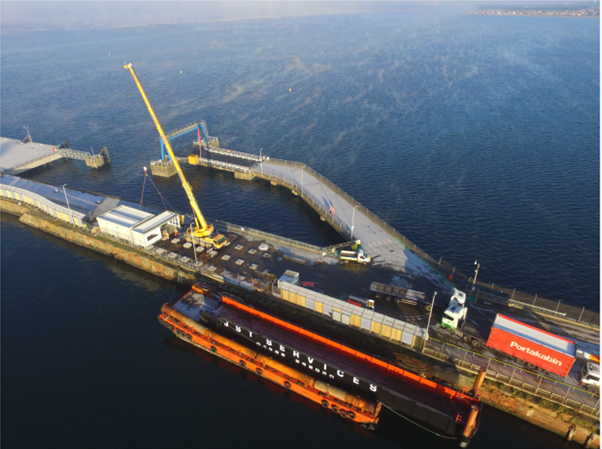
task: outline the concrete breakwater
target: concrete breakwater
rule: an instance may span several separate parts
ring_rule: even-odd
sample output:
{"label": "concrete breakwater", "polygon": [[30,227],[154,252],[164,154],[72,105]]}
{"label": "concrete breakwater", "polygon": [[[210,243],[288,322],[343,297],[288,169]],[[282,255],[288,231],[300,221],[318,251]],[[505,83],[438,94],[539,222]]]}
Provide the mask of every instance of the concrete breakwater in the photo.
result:
{"label": "concrete breakwater", "polygon": [[[197,279],[195,274],[165,260],[161,260],[143,252],[66,223],[42,213],[30,205],[3,198],[0,201],[0,211],[17,216],[22,223],[70,242],[108,256],[165,279],[187,285],[193,284]],[[513,392],[503,392],[495,382],[486,381],[487,388],[483,393],[483,402],[519,417],[527,421],[561,435],[566,435],[574,425],[573,441],[584,443],[589,439],[589,447],[599,447],[599,438],[596,434],[592,439],[592,427],[575,415],[572,415],[563,409],[552,410],[527,398],[521,397]],[[277,307],[281,313],[284,309],[265,298],[258,298],[261,305],[273,308]],[[416,354],[411,355],[417,359],[432,366],[436,365],[438,361]],[[296,311],[301,317],[316,320],[313,316]],[[375,339],[372,343],[383,347],[387,344]],[[400,357],[409,357],[407,353]],[[252,296],[263,296],[258,294]]]}

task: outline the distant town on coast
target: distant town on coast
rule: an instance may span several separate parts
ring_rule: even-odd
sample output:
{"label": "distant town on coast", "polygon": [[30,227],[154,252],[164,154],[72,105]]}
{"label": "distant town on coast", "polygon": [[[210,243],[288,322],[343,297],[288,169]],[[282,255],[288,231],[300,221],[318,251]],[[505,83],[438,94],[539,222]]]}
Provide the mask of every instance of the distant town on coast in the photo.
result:
{"label": "distant town on coast", "polygon": [[482,6],[473,12],[473,14],[480,15],[502,15],[525,16],[567,17],[600,17],[600,8],[599,4],[596,0],[595,2],[582,2],[574,3],[560,2],[519,5],[510,3],[504,4]]}

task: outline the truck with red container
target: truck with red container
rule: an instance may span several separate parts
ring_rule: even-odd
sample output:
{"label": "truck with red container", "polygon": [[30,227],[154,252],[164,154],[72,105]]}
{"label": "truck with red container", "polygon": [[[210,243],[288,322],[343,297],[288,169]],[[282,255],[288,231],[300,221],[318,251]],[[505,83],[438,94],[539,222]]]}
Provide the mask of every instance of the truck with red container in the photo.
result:
{"label": "truck with red container", "polygon": [[526,362],[531,367],[538,367],[546,371],[564,377],[568,375],[575,361],[577,344],[573,341],[558,336],[515,320],[498,313],[495,319],[487,344],[488,347],[493,348]]}

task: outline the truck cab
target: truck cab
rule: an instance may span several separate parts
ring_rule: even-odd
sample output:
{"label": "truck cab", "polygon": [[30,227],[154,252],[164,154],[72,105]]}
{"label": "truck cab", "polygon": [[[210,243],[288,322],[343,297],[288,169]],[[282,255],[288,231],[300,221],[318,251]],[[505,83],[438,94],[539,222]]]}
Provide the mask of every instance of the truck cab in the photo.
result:
{"label": "truck cab", "polygon": [[586,362],[583,366],[580,372],[580,385],[586,387],[590,391],[599,392],[600,386],[600,365],[596,363],[590,362]]}
{"label": "truck cab", "polygon": [[464,306],[466,302],[466,293],[462,292],[455,288],[454,287],[453,291],[449,304],[451,306],[453,305]]}
{"label": "truck cab", "polygon": [[363,251],[365,250],[360,249],[358,252],[357,261],[363,263],[368,263],[371,261],[371,257],[367,254]]}
{"label": "truck cab", "polygon": [[442,318],[441,325],[443,328],[447,328],[451,331],[462,328],[467,314],[467,308],[461,305],[455,304],[451,304],[445,311]]}
{"label": "truck cab", "polygon": [[465,306],[466,300],[466,294],[454,288],[450,299],[449,304],[442,317],[441,326],[448,329],[453,332],[457,329],[461,329],[467,316],[467,307]]}
{"label": "truck cab", "polygon": [[374,310],[374,300],[361,298],[360,297],[349,294],[344,296],[344,300],[349,303],[354,305],[372,310]]}

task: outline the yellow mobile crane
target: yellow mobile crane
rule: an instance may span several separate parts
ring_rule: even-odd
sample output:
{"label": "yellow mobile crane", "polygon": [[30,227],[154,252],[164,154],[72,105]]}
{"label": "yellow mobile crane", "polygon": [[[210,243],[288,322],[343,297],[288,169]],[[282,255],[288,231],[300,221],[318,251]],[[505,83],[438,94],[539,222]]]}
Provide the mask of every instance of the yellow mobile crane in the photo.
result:
{"label": "yellow mobile crane", "polygon": [[214,232],[214,227],[207,224],[202,214],[192,191],[192,187],[187,181],[177,159],[174,154],[169,141],[166,136],[142,87],[131,63],[124,65],[124,68],[129,69],[139,89],[162,140],[175,167],[179,176],[184,189],[187,195],[195,216],[195,222],[196,226],[192,232],[189,228],[187,233],[196,241],[210,245],[218,249],[229,243],[225,236]]}

